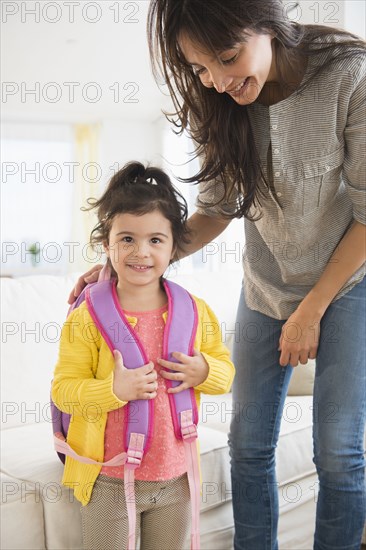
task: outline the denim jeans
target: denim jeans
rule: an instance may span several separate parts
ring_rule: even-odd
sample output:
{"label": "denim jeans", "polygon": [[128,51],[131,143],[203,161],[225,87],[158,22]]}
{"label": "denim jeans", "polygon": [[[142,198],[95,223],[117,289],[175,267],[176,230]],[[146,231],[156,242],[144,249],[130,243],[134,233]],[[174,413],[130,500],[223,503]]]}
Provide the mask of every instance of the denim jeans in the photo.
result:
{"label": "denim jeans", "polygon": [[[316,362],[316,372],[314,390],[314,459],[319,480],[314,546],[314,550],[359,550],[366,514],[365,464],[363,439],[366,407],[366,359],[365,355],[366,301],[366,278],[344,296],[329,306],[321,321],[321,333]],[[240,329],[240,341],[235,344],[234,359],[237,372],[233,387],[234,415],[229,436],[235,528],[234,550],[277,550],[278,498],[275,468],[275,452],[285,398],[292,373],[291,365],[284,368],[279,365],[278,343],[284,321],[280,321],[248,309],[242,293],[237,318]]]}

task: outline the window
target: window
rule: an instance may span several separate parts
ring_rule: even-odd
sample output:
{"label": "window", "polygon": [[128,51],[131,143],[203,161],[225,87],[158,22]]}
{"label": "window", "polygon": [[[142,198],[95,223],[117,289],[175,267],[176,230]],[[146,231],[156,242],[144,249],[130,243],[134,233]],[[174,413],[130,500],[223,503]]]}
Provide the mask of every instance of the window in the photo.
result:
{"label": "window", "polygon": [[30,125],[10,125],[2,143],[1,212],[1,266],[3,274],[19,275],[33,273],[63,273],[67,271],[68,255],[67,243],[71,240],[73,183],[73,147],[71,129],[57,128],[53,125],[51,136],[47,125],[34,127],[34,139]]}

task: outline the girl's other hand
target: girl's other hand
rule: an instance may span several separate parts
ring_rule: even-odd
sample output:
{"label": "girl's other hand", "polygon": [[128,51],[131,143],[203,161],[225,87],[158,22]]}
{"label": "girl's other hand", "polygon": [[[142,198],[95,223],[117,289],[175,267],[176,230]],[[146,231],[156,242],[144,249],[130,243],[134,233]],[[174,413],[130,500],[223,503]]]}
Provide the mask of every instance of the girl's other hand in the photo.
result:
{"label": "girl's other hand", "polygon": [[73,304],[76,299],[80,294],[86,285],[90,283],[97,282],[98,278],[100,272],[103,267],[104,266],[100,264],[96,264],[98,265],[93,266],[90,270],[81,276],[79,278],[74,288],[70,294],[68,300],[69,305]]}
{"label": "girl's other hand", "polygon": [[166,369],[173,370],[177,372],[169,372],[162,369],[160,373],[162,377],[168,380],[172,380],[180,381],[181,385],[168,389],[168,393],[178,393],[188,388],[197,386],[204,382],[208,375],[209,371],[209,367],[203,355],[195,349],[194,351],[194,356],[192,357],[179,352],[172,352],[173,357],[177,359],[179,363],[169,361],[162,359],[158,359],[158,363]]}
{"label": "girl's other hand", "polygon": [[115,363],[113,386],[113,393],[122,401],[129,401],[141,399],[152,399],[156,398],[158,385],[157,380],[157,373],[152,362],[135,369],[128,369],[124,367],[121,353],[117,350],[113,351]]}

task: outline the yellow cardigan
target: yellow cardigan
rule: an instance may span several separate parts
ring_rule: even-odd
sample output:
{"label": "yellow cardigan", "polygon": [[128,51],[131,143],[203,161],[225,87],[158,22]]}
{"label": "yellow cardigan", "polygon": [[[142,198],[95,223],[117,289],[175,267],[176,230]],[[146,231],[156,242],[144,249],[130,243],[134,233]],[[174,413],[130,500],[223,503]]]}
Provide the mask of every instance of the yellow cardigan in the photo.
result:
{"label": "yellow cardigan", "polygon": [[[78,454],[89,457],[102,463],[104,455],[104,435],[108,412],[124,406],[126,402],[120,401],[113,392],[113,380],[114,362],[112,354],[93,321],[84,302],[80,307],[73,311],[64,324],[61,335],[58,361],[56,365],[52,387],[52,399],[61,411],[72,414],[67,441]],[[230,389],[235,371],[234,366],[230,359],[228,350],[222,341],[221,332],[218,320],[207,304],[201,299],[193,297],[197,305],[198,317],[198,325],[194,347],[203,354],[209,366],[209,374],[205,381],[194,389],[198,407],[200,400],[200,393],[213,394],[227,393]],[[102,466],[81,463],[67,456],[62,483],[74,490],[75,497],[85,506],[89,501],[94,483]],[[132,328],[136,325],[137,319],[133,317],[126,317]]]}

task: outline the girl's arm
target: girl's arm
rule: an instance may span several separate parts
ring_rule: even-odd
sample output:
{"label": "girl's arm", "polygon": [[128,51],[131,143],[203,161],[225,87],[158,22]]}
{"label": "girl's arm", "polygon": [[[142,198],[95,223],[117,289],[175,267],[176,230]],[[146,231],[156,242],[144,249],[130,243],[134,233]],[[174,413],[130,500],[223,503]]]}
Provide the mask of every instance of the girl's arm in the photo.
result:
{"label": "girl's arm", "polygon": [[289,318],[283,327],[279,349],[281,350],[280,365],[285,366],[290,363],[293,367],[300,363],[305,364],[309,358],[315,359],[319,342],[320,322],[325,312],[335,296],[347,281],[363,264],[366,260],[366,226],[355,220],[350,228],[343,237],[330,259],[324,271],[318,281],[302,301],[296,310]]}

